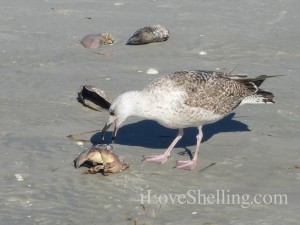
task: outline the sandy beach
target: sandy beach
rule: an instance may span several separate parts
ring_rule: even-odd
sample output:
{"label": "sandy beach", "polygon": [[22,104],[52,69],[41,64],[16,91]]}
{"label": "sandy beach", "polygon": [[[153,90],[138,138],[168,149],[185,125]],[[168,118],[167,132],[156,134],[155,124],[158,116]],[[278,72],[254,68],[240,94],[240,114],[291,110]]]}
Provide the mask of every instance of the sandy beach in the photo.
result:
{"label": "sandy beach", "polygon": [[[0,0],[0,16],[1,20],[0,41],[1,45],[0,58],[0,115],[1,172],[0,179],[0,224],[7,225],[19,224],[50,225],[109,224],[148,225],[157,224],[188,225],[247,224],[299,224],[300,194],[299,190],[300,178],[300,110],[299,106],[300,86],[300,51],[299,44],[300,2],[295,0],[233,1],[218,0],[214,1],[138,1],[48,0],[8,1]],[[82,106],[76,99],[81,85],[90,84],[103,89],[112,100],[125,91],[141,89],[152,80],[162,75],[181,70],[192,70],[197,69],[227,71],[239,64],[235,72],[252,76],[263,74],[284,76],[267,80],[262,87],[275,93],[276,105],[243,105],[219,122],[203,127],[204,134],[197,167],[192,172],[173,169],[176,161],[188,159],[186,150],[195,151],[197,128],[189,128],[167,162],[162,165],[141,162],[143,155],[162,153],[176,135],[177,131],[162,127],[158,123],[131,117],[119,131],[114,149],[131,167],[126,171],[108,176],[81,174],[84,168],[75,169],[72,162],[81,152],[97,143],[110,143],[111,131],[107,133],[105,141],[101,140],[99,132],[86,135],[91,141],[80,145],[75,141],[68,139],[67,135],[103,128],[108,118],[108,111],[98,112]],[[169,41],[138,46],[124,45],[137,29],[151,24],[161,24],[170,30]],[[86,49],[79,42],[86,34],[109,32],[116,38],[115,44],[97,49]],[[159,74],[146,74],[149,67],[157,70]],[[233,194],[239,199],[230,199]]]}

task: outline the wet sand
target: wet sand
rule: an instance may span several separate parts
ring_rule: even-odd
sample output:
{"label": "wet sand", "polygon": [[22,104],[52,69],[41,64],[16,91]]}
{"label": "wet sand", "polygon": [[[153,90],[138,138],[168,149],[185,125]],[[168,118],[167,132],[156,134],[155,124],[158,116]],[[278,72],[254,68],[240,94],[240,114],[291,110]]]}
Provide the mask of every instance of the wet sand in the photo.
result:
{"label": "wet sand", "polygon": [[[295,166],[300,164],[299,149],[300,124],[299,93],[300,80],[299,17],[300,5],[298,1],[163,1],[42,1],[32,0],[24,2],[2,0],[0,11],[1,25],[0,40],[1,44],[0,61],[1,65],[0,88],[1,159],[0,192],[0,224],[230,224],[297,224],[299,220],[299,192],[300,170]],[[140,162],[143,155],[160,153],[169,145],[177,131],[164,128],[152,121],[130,118],[120,130],[114,148],[131,166],[128,170],[111,176],[93,175],[81,175],[82,169],[75,170],[72,161],[85,149],[93,145],[89,142],[81,146],[66,137],[67,135],[102,128],[107,119],[107,112],[95,112],[83,106],[75,100],[81,85],[90,84],[104,89],[111,99],[128,90],[138,90],[157,77],[180,70],[209,69],[229,70],[239,64],[235,72],[253,75],[266,74],[283,74],[287,76],[267,80],[262,87],[275,93],[277,103],[273,105],[248,105],[240,107],[223,120],[204,128],[204,139],[201,147],[199,165],[191,172],[173,169],[176,160],[187,159],[186,149],[194,152],[196,128],[187,129],[183,139],[174,150],[171,158],[163,166]],[[159,196],[185,194],[190,190],[215,195],[218,189],[231,194],[266,195],[287,194],[288,204],[254,204],[244,208],[239,204],[201,204],[168,199],[167,204],[154,202]],[[170,39],[166,42],[140,46],[125,46],[126,41],[138,28],[154,24],[162,24],[170,30]],[[79,41],[87,34],[109,32],[118,40],[114,45],[98,49],[85,49]],[[88,136],[94,143],[102,143],[97,132]],[[149,68],[155,68],[159,74],[146,74]],[[152,204],[145,199],[149,192],[151,196]],[[109,143],[111,133],[107,133],[105,143]]]}

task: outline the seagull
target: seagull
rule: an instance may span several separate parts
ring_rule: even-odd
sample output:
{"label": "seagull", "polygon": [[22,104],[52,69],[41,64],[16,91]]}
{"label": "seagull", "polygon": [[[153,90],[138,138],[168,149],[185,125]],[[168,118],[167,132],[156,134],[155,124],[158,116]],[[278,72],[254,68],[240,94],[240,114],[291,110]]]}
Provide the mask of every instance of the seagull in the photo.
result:
{"label": "seagull", "polygon": [[193,70],[195,71],[181,71],[163,76],[153,81],[141,91],[129,91],[122,94],[114,100],[109,109],[109,117],[107,122],[102,131],[102,138],[112,124],[114,128],[112,136],[112,142],[114,142],[119,128],[124,121],[130,116],[135,116],[156,121],[167,128],[178,129],[177,136],[163,154],[144,156],[144,161],[161,164],[166,162],[176,144],[182,137],[184,133],[184,128],[193,127],[197,127],[199,132],[196,138],[196,149],[193,157],[189,160],[181,160],[176,162],[176,169],[192,170],[196,167],[200,144],[203,136],[202,129],[202,125],[213,123],[223,118],[234,110],[237,106],[249,103],[260,104],[274,103],[274,95],[270,92],[259,88],[265,79],[276,76],[261,75],[253,78],[243,75],[233,75],[226,73],[215,71]]}

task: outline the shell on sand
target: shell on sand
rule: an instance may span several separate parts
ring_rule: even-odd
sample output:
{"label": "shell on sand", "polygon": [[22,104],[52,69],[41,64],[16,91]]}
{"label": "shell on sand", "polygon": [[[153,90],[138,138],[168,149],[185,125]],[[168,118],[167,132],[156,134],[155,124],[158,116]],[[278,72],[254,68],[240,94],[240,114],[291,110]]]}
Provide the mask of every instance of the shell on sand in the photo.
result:
{"label": "shell on sand", "polygon": [[108,110],[111,104],[111,102],[110,101],[103,90],[95,87],[91,85],[84,85],[81,90],[78,94],[78,101],[87,107],[97,111],[102,111],[103,108]]}
{"label": "shell on sand", "polygon": [[103,174],[103,175],[107,175],[110,173],[118,173],[123,171],[127,169],[130,165],[124,162],[117,154],[112,151],[113,147],[110,145],[103,144],[103,145],[98,144],[86,150],[79,155],[74,161],[74,165],[77,169],[78,168],[87,162],[91,162],[88,170],[83,173],[86,174],[94,174],[99,172]]}
{"label": "shell on sand", "polygon": [[130,37],[126,44],[129,45],[139,45],[151,43],[156,42],[162,42],[168,40],[169,36],[169,31],[164,27],[160,25],[152,25],[140,29],[135,32],[132,37]]}
{"label": "shell on sand", "polygon": [[81,40],[81,44],[86,48],[99,48],[103,45],[108,45],[113,43],[114,41],[114,39],[110,33],[102,33],[100,34],[89,34],[87,35]]}

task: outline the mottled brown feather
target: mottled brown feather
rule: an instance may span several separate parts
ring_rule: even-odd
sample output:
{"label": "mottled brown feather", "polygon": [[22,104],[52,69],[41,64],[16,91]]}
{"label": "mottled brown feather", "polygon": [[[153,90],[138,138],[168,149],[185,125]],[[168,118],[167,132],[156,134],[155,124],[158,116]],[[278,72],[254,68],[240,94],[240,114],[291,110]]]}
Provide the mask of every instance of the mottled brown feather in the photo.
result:
{"label": "mottled brown feather", "polygon": [[158,87],[161,89],[170,89],[170,85],[175,89],[184,91],[186,94],[184,97],[184,104],[192,108],[201,108],[213,111],[217,114],[222,115],[228,114],[238,106],[244,98],[253,94],[258,90],[257,86],[252,81],[244,82],[240,82],[236,79],[232,79],[228,76],[223,76],[222,74],[211,71],[180,71],[160,78],[152,82],[145,90],[154,91]]}

